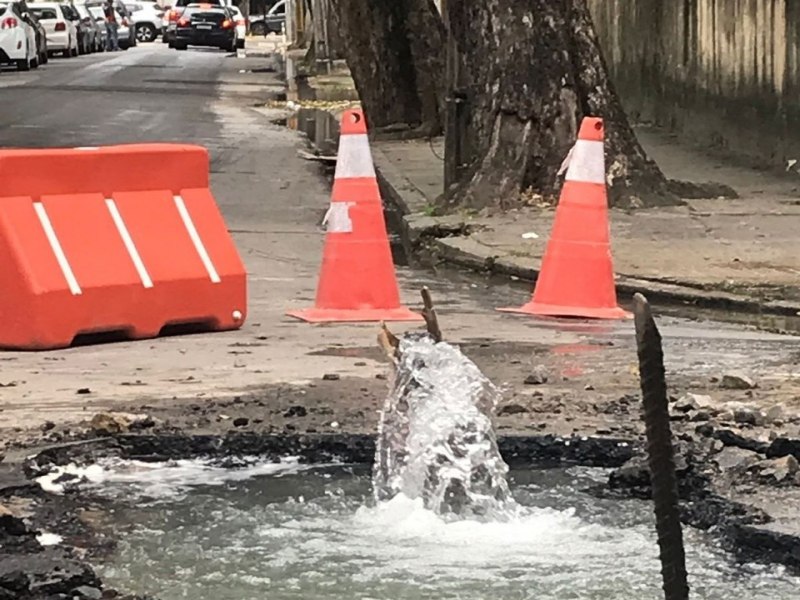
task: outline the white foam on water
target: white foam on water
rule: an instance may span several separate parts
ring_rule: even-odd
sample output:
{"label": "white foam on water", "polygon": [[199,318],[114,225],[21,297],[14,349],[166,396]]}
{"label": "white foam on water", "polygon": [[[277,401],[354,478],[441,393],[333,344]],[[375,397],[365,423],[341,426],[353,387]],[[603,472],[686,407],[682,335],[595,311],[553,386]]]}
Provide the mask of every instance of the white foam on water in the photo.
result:
{"label": "white foam on water", "polygon": [[51,546],[60,544],[63,540],[62,536],[56,534],[45,532],[41,532],[36,538],[40,545],[45,546]]}
{"label": "white foam on water", "polygon": [[465,581],[508,582],[508,572],[516,570],[541,570],[538,576],[550,585],[568,585],[577,576],[576,569],[583,571],[585,577],[591,577],[592,571],[612,563],[621,564],[629,560],[640,568],[643,562],[652,561],[655,568],[656,551],[651,538],[636,529],[627,530],[586,523],[574,515],[574,511],[518,507],[516,515],[503,522],[482,522],[473,520],[445,521],[433,512],[424,508],[422,499],[411,499],[400,495],[375,507],[362,507],[346,518],[323,517],[288,520],[279,527],[265,527],[258,533],[267,538],[285,540],[292,532],[294,544],[264,558],[271,567],[284,569],[303,565],[309,572],[318,569],[330,572],[330,564],[346,555],[351,566],[357,561],[358,568],[352,579],[365,583],[401,578],[404,572],[414,579],[447,586]]}
{"label": "white foam on water", "polygon": [[73,463],[63,466],[57,467],[49,473],[35,479],[42,489],[48,493],[63,494],[65,490],[66,485],[77,481],[90,482],[96,482],[101,480],[103,469],[100,465],[79,466]]}
{"label": "white foam on water", "polygon": [[[83,467],[72,464],[54,469],[51,473],[36,479],[44,491],[62,494],[66,485],[78,481],[101,490],[111,491],[123,489],[128,493],[160,499],[172,499],[183,494],[190,488],[197,486],[217,486],[236,481],[241,481],[260,476],[277,476],[296,473],[320,466],[299,463],[299,457],[285,457],[276,462],[269,462],[253,457],[236,458],[238,466],[224,465],[210,459],[192,459],[149,462],[134,460],[108,459]],[[56,481],[66,475],[72,477],[64,483]]]}
{"label": "white foam on water", "polygon": [[[120,540],[121,554],[105,572],[114,582],[141,593],[156,593],[165,600],[212,597],[216,600],[289,600],[293,598],[435,600],[487,599],[520,600],[643,600],[659,597],[661,583],[655,532],[640,503],[588,499],[578,489],[587,481],[582,475],[576,485],[560,474],[517,488],[520,502],[503,522],[447,519],[423,507],[424,500],[400,495],[371,507],[362,505],[370,490],[345,478],[332,481],[315,472],[285,481],[253,480],[224,489],[206,490],[167,504],[140,503],[116,515],[124,530],[133,525],[134,531]],[[800,581],[771,566],[736,565],[701,533],[687,528],[687,558],[693,597],[711,600],[793,600]]]}

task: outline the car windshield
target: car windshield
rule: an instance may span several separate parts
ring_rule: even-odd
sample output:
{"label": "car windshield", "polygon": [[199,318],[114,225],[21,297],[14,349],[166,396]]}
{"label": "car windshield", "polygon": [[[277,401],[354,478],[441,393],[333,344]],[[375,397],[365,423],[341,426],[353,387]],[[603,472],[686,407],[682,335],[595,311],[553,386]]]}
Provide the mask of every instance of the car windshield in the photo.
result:
{"label": "car windshield", "polygon": [[58,16],[55,8],[29,7],[29,11],[39,20],[54,20],[58,18]]}
{"label": "car windshield", "polygon": [[95,19],[102,18],[104,18],[104,13],[102,8],[98,6],[92,6],[87,8]]}
{"label": "car windshield", "polygon": [[90,14],[88,10],[85,6],[77,5],[75,9],[81,18],[91,17],[90,16]]}

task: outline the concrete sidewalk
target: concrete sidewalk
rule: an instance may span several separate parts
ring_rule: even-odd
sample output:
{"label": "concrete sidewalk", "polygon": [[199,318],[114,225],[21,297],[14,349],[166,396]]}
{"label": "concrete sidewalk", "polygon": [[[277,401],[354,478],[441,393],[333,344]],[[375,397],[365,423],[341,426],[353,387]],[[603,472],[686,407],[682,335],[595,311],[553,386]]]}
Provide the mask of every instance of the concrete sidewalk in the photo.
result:
{"label": "concrete sidewalk", "polygon": [[[689,200],[685,207],[610,211],[613,256],[620,299],[624,302],[634,291],[644,292],[651,300],[765,315],[769,320],[763,324],[777,329],[800,330],[800,238],[796,234],[796,218],[800,216],[800,176],[797,170],[781,175],[729,164],[703,150],[685,145],[663,130],[637,127],[637,136],[651,158],[655,160],[669,179],[702,183],[721,183],[733,187],[741,198],[733,200],[719,199]],[[443,138],[431,140],[372,141],[372,149],[385,200],[395,204],[404,215],[404,237],[417,256],[432,262],[441,262],[534,282],[551,229],[555,207],[533,206],[505,213],[482,215],[463,213],[439,217],[429,217],[434,200],[443,190]],[[308,79],[314,97],[324,96],[327,88],[355,90],[346,67],[329,75]]]}
{"label": "concrete sidewalk", "polygon": [[[654,297],[712,308],[718,307],[794,317],[800,314],[800,291],[797,286],[800,273],[800,239],[796,232],[800,208],[800,179],[795,175],[780,176],[729,166],[694,149],[678,144],[663,132],[645,129],[637,131],[644,147],[669,178],[697,182],[715,181],[733,186],[742,198],[734,200],[713,199],[687,201],[688,206],[630,211],[612,210],[610,215],[614,261],[622,300],[632,291],[641,291]],[[410,243],[430,257],[463,266],[530,280],[535,279],[550,232],[555,209],[551,207],[528,207],[510,212],[485,215],[463,213],[444,217],[428,217],[433,200],[443,190],[443,141],[439,140],[379,141],[373,144],[376,165],[385,179],[385,192],[406,211],[406,236]]]}

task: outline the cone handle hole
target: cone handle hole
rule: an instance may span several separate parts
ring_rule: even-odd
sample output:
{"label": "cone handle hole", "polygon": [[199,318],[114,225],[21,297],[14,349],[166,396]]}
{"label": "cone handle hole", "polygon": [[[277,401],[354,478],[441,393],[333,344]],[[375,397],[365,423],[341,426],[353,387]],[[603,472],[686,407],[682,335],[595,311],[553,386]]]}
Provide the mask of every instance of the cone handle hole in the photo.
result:
{"label": "cone handle hole", "polygon": [[602,130],[603,126],[602,122],[598,121],[597,121],[594,126],[597,131],[598,131]]}
{"label": "cone handle hole", "polygon": [[361,115],[357,112],[352,112],[350,116],[351,120],[353,124],[358,124],[361,120]]}

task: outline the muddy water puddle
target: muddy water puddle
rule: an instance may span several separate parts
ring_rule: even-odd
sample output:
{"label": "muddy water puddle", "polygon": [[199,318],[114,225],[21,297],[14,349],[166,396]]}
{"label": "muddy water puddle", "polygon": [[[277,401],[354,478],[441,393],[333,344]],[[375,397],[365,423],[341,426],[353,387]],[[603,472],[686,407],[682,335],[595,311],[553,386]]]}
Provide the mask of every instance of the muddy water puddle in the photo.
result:
{"label": "muddy water puddle", "polygon": [[[641,600],[661,598],[659,565],[649,504],[636,501],[600,500],[582,490],[605,480],[605,471],[585,468],[512,471],[511,484],[520,509],[505,522],[446,522],[402,496],[380,506],[372,506],[369,473],[365,467],[327,466],[313,468],[256,466],[230,471],[187,461],[171,465],[116,464],[98,486],[113,501],[112,524],[121,539],[118,550],[100,569],[109,583],[133,592],[154,594],[162,600],[245,600],[311,598],[351,599],[488,598],[554,600]],[[799,580],[780,567],[737,563],[704,534],[688,529],[688,564],[694,597],[709,600],[794,600]]]}

